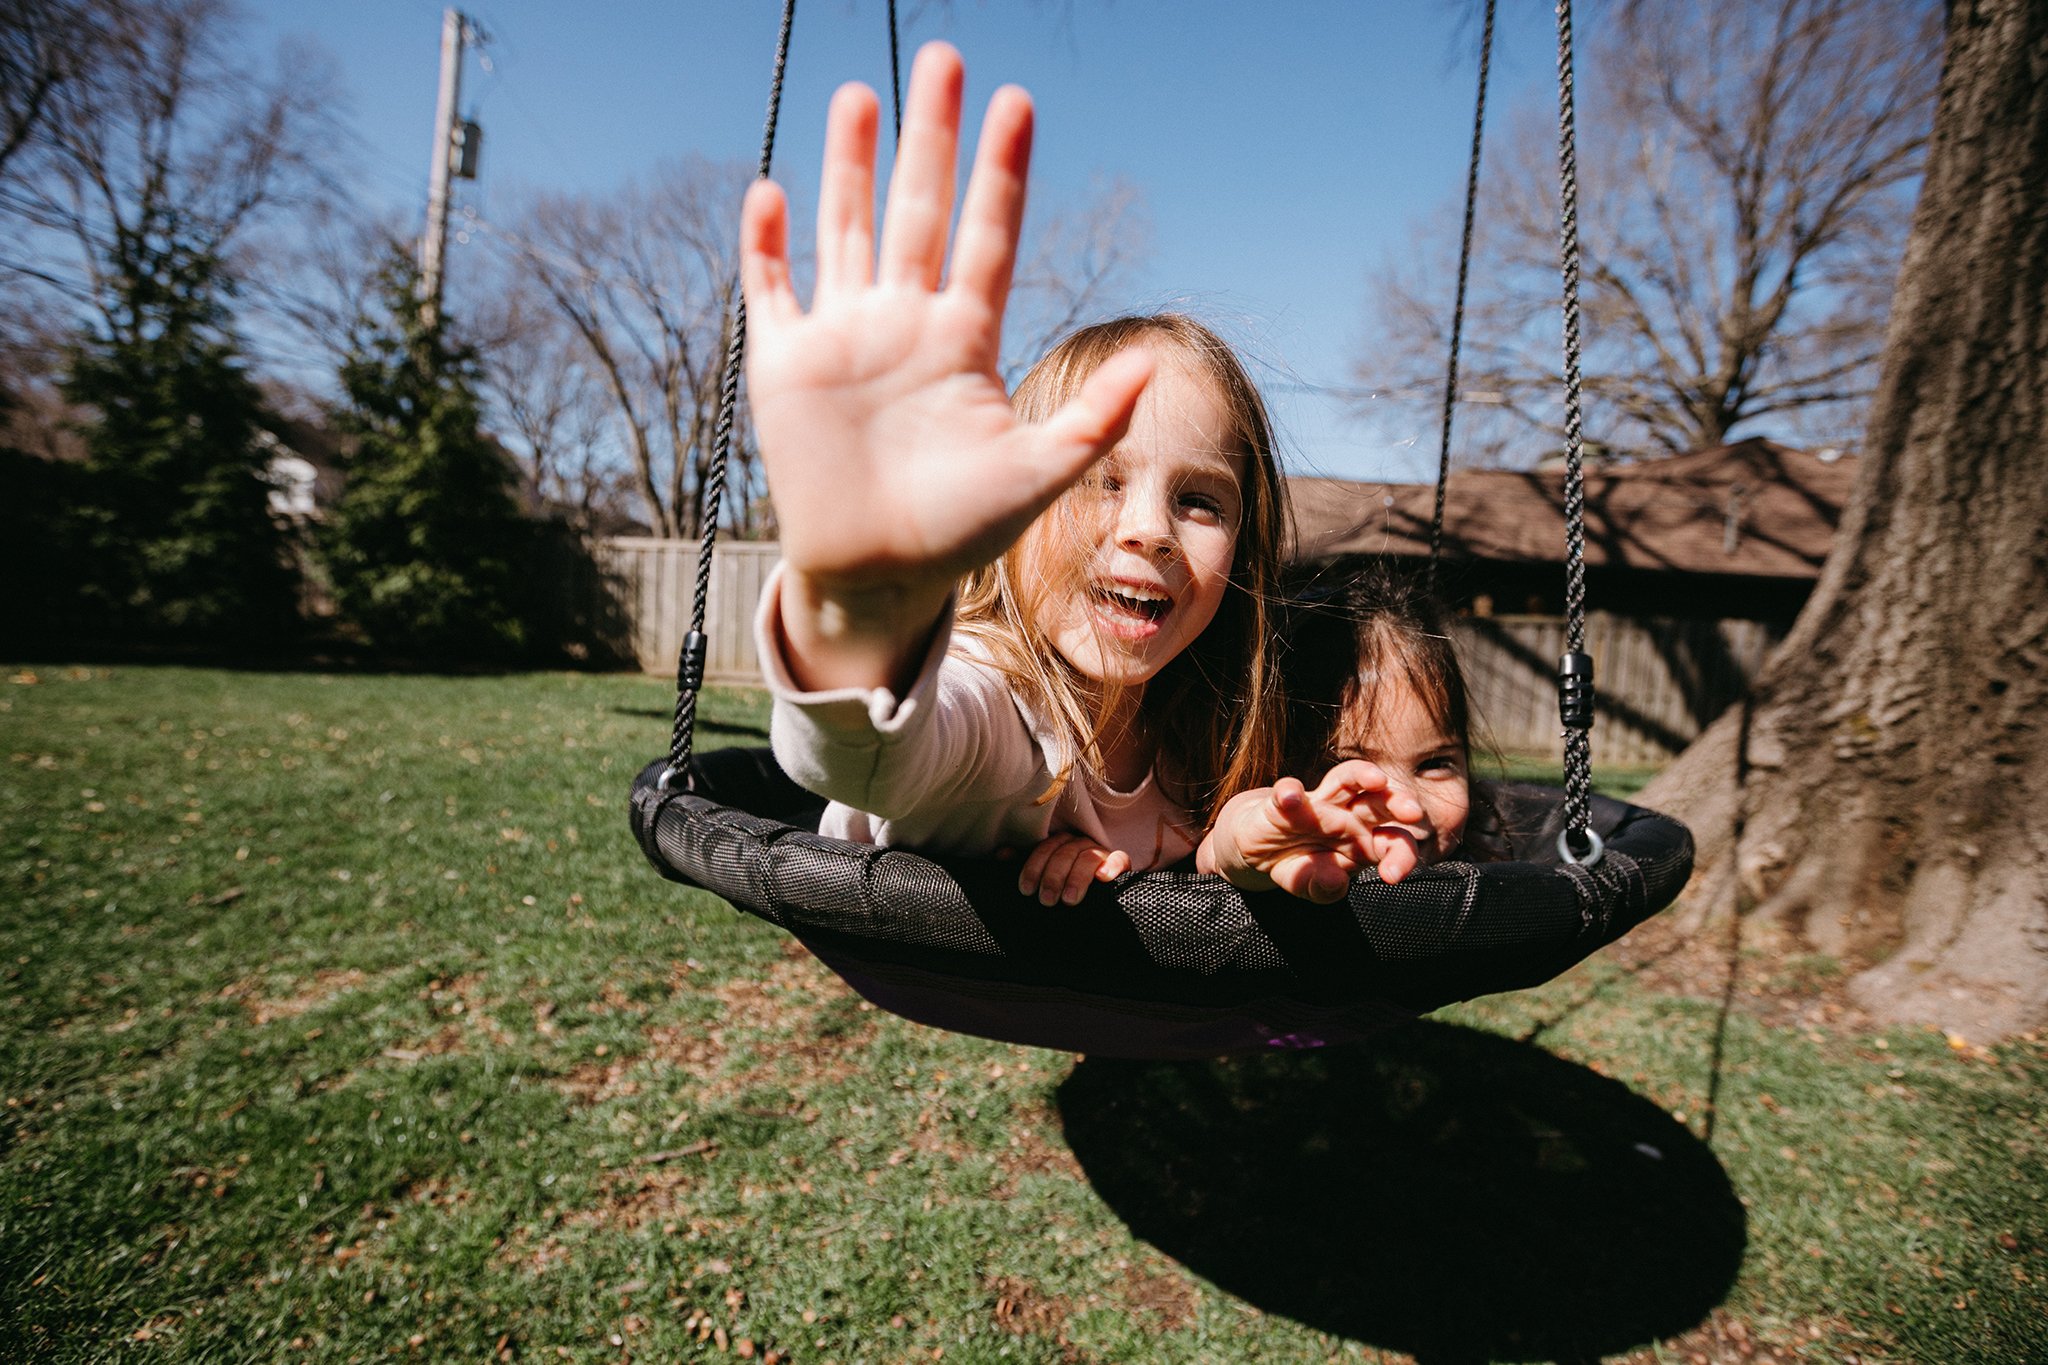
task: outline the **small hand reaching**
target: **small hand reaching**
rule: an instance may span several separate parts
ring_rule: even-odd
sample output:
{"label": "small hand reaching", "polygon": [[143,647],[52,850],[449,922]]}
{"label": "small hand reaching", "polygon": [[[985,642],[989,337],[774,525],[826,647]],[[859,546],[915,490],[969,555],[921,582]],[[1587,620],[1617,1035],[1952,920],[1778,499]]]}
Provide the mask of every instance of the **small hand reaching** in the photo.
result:
{"label": "small hand reaching", "polygon": [[1400,825],[1422,819],[1422,808],[1412,795],[1392,789],[1382,768],[1361,759],[1335,764],[1312,792],[1294,777],[1282,778],[1271,787],[1243,792],[1227,803],[1197,854],[1197,869],[1222,875],[1245,890],[1278,889],[1321,904],[1344,898],[1350,878],[1365,867],[1377,867],[1383,881],[1397,883],[1420,865],[1416,838]]}
{"label": "small hand reaching", "polygon": [[1027,859],[1019,878],[1019,893],[1036,896],[1046,907],[1061,902],[1071,906],[1079,903],[1092,882],[1110,882],[1132,869],[1129,854],[1106,849],[1077,833],[1054,833],[1038,844]]}
{"label": "small hand reaching", "polygon": [[954,203],[963,68],[956,51],[931,43],[914,65],[879,244],[873,206],[878,101],[864,86],[842,87],[831,104],[818,203],[816,288],[807,313],[791,285],[787,200],[774,184],[760,181],[748,193],[743,213],[741,263],[748,314],[748,390],[780,528],[784,570],[781,604],[791,666],[808,687],[888,685],[922,644],[958,576],[999,556],[1028,524],[1122,435],[1154,363],[1139,351],[1106,362],[1069,404],[1041,425],[1016,420],[999,375],[998,342],[1023,219],[1033,108],[1023,90],[1004,86],[990,100],[948,267],[947,236]]}

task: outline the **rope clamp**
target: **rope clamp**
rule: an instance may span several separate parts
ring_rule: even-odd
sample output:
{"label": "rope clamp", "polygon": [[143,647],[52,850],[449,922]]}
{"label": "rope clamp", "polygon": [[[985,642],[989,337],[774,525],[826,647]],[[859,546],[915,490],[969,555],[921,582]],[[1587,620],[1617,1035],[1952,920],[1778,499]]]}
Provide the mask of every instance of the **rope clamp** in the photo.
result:
{"label": "rope clamp", "polygon": [[708,639],[702,631],[693,629],[685,635],[678,662],[677,685],[679,692],[696,692],[702,688],[708,653]]}
{"label": "rope clamp", "polygon": [[1588,653],[1573,651],[1561,656],[1557,675],[1560,719],[1566,730],[1590,731],[1594,723],[1595,701],[1594,660]]}

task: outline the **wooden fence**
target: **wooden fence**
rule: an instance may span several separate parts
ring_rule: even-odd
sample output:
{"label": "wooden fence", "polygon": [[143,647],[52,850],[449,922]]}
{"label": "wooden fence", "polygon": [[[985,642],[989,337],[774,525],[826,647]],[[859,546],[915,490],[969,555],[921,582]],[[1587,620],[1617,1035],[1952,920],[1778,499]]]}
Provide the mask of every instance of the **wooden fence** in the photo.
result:
{"label": "wooden fence", "polygon": [[[689,620],[695,588],[698,548],[697,542],[645,537],[617,537],[597,541],[592,548],[600,571],[593,588],[609,597],[610,613],[619,623],[614,653],[635,660],[644,672],[673,674]],[[779,544],[730,541],[714,550],[706,619],[707,651],[706,680],[721,683],[759,684],[762,675],[752,636],[754,610],[768,574],[779,558]]]}
{"label": "wooden fence", "polygon": [[[1655,766],[1683,749],[1710,721],[1743,696],[1782,630],[1763,622],[1643,620],[1596,612],[1588,614],[1585,644],[1594,659],[1598,706],[1591,744],[1596,765]],[[1452,629],[1482,736],[1503,752],[1563,757],[1554,681],[1565,638],[1564,620],[1546,615],[1456,619]]]}
{"label": "wooden fence", "polygon": [[[1640,620],[1596,612],[1588,617],[1587,644],[1595,660],[1599,708],[1593,739],[1594,760],[1602,766],[1655,765],[1679,751],[1725,708],[1743,696],[1780,631],[1761,622]],[[1564,645],[1564,622],[1551,616],[1458,618],[1454,635],[1484,739],[1506,753],[1562,756],[1553,676]],[[581,614],[585,620],[608,622],[609,651],[651,673],[672,674],[695,590],[696,542],[633,537],[600,540],[592,547],[599,572],[591,576],[589,591],[602,596]],[[758,685],[761,674],[752,639],[752,620],[763,584],[780,553],[774,543],[731,542],[715,550],[707,613],[707,681]]]}

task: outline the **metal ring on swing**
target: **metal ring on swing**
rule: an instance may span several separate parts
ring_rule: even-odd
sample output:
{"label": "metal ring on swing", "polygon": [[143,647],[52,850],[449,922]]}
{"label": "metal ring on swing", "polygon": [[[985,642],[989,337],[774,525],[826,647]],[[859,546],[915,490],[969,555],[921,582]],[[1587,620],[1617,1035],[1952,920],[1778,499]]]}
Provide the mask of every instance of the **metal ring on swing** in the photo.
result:
{"label": "metal ring on swing", "polygon": [[[1598,832],[1590,827],[1580,830],[1566,829],[1559,832],[1557,848],[1562,861],[1569,865],[1591,868],[1602,860],[1606,847],[1605,842]],[[1589,843],[1589,850],[1583,855],[1577,854],[1571,846],[1573,834],[1583,834]]]}

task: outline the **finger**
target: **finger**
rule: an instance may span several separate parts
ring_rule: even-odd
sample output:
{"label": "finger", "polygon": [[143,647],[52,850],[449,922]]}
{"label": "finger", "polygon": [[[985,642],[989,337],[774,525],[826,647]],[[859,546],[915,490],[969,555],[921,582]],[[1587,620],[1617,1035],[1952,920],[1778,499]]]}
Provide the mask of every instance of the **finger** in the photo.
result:
{"label": "finger", "polygon": [[802,314],[791,280],[788,255],[787,203],[781,189],[769,180],[757,180],[748,190],[743,202],[741,232],[741,268],[743,292],[752,325],[774,325]]}
{"label": "finger", "polygon": [[984,120],[975,162],[965,195],[948,287],[980,299],[999,320],[1004,309],[1014,270],[1025,205],[1034,113],[1029,96],[1020,88],[1006,85],[991,98]]}
{"label": "finger", "polygon": [[874,189],[878,104],[874,91],[858,84],[848,84],[835,92],[828,118],[817,222],[817,280],[814,303],[834,290],[864,287],[872,281],[874,242]]}
{"label": "finger", "polygon": [[1080,852],[1069,869],[1061,899],[1067,905],[1071,906],[1079,904],[1091,884],[1096,880],[1105,859],[1105,853],[1098,848],[1086,848]]}
{"label": "finger", "polygon": [[1349,804],[1364,793],[1384,791],[1389,785],[1388,775],[1379,765],[1363,759],[1351,759],[1333,766],[1325,775],[1317,789],[1318,799]]}
{"label": "finger", "polygon": [[1423,809],[1419,799],[1411,790],[1390,784],[1360,791],[1349,800],[1347,808],[1364,813],[1372,824],[1414,824],[1423,820]]}
{"label": "finger", "polygon": [[1108,853],[1102,860],[1095,874],[1097,881],[1109,882],[1129,872],[1132,864],[1129,854],[1121,850],[1116,850]]}
{"label": "finger", "polygon": [[1399,813],[1411,804],[1401,803],[1395,795],[1387,793],[1366,793],[1355,800],[1346,808],[1365,829],[1376,833],[1381,826],[1388,827],[1416,822],[1416,817]]}
{"label": "finger", "polygon": [[1333,860],[1319,859],[1314,864],[1314,884],[1307,898],[1318,904],[1332,904],[1347,898],[1350,884],[1350,873]]}
{"label": "finger", "polygon": [[1053,852],[1066,841],[1062,838],[1055,837],[1042,841],[1032,850],[1019,874],[1018,887],[1020,894],[1035,895],[1043,882],[1047,865]]}
{"label": "finger", "polygon": [[1292,832],[1312,831],[1318,826],[1317,813],[1311,809],[1306,790],[1298,779],[1284,776],[1274,784],[1269,802],[1270,818],[1276,829]]}
{"label": "finger", "polygon": [[1038,899],[1042,905],[1050,906],[1062,899],[1073,878],[1075,863],[1091,851],[1085,840],[1069,839],[1061,844],[1049,858],[1046,873],[1038,888]]}
{"label": "finger", "polygon": [[1319,853],[1307,853],[1286,857],[1277,863],[1270,874],[1275,886],[1294,896],[1320,904],[1327,904],[1342,897],[1348,889],[1348,874],[1326,855]]}
{"label": "finger", "polygon": [[1283,832],[1318,842],[1347,841],[1355,844],[1370,835],[1371,823],[1359,817],[1357,803],[1328,797],[1319,790],[1315,793],[1303,792],[1293,807],[1282,812],[1283,819],[1280,827]]}
{"label": "finger", "polygon": [[1313,884],[1313,875],[1309,855],[1291,855],[1277,860],[1265,871],[1275,888],[1297,897],[1307,899]]}
{"label": "finger", "polygon": [[1405,845],[1390,853],[1379,865],[1382,881],[1390,885],[1399,883],[1415,870],[1419,864],[1413,848]]}
{"label": "finger", "polygon": [[943,272],[946,238],[954,201],[957,150],[964,69],[958,53],[946,43],[929,43],[919,52],[914,65],[904,112],[903,129],[891,181],[881,239],[879,278],[882,284],[936,289]]}
{"label": "finger", "polygon": [[1404,831],[1382,831],[1383,839],[1377,865],[1382,881],[1388,884],[1397,884],[1420,865],[1419,851],[1412,837]]}
{"label": "finger", "polygon": [[1048,505],[1125,435],[1142,392],[1156,369],[1156,358],[1145,348],[1130,348],[1103,362],[1068,402],[1043,423],[1022,429],[1016,436],[1023,447],[1016,462],[1021,476],[1030,483],[1034,515]]}

